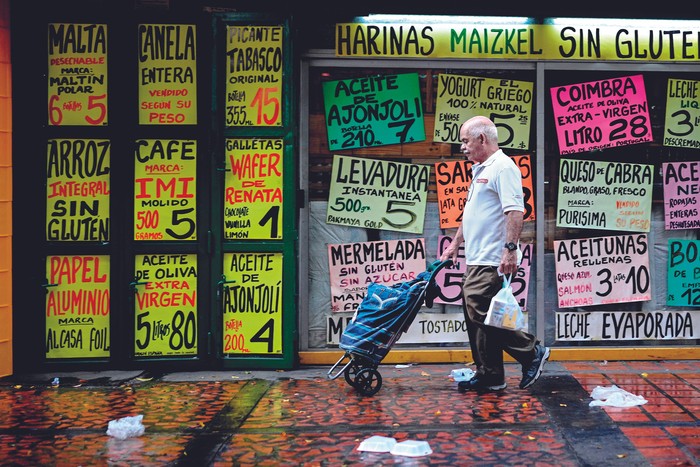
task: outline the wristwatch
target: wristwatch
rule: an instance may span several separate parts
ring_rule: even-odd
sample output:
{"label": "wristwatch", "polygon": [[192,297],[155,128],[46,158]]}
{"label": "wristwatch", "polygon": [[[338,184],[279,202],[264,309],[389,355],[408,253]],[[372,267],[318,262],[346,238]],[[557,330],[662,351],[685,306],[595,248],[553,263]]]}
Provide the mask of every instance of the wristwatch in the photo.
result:
{"label": "wristwatch", "polygon": [[510,251],[514,251],[517,249],[517,245],[515,243],[511,242],[506,242],[508,243],[505,243],[504,247]]}

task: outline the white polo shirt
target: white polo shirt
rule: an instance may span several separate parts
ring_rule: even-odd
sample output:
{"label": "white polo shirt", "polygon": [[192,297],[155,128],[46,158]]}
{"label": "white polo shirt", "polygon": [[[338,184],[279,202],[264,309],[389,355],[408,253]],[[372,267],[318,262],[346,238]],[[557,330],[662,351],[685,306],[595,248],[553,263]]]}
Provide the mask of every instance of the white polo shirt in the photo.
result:
{"label": "white polo shirt", "polygon": [[505,213],[514,210],[524,212],[524,207],[521,172],[510,157],[499,150],[482,163],[472,164],[472,178],[463,214],[463,227],[465,260],[467,265],[484,265],[499,266],[505,242]]}

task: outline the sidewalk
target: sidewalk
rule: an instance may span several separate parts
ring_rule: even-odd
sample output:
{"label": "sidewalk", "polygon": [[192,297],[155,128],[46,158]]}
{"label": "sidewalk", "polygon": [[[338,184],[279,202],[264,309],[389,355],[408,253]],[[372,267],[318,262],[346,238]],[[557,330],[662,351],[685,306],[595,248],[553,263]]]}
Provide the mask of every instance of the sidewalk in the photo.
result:
{"label": "sidewalk", "polygon": [[[361,396],[343,378],[328,379],[329,366],[286,371],[233,371],[178,373],[159,375],[119,372],[20,375],[0,379],[0,465],[21,466],[185,466],[357,466],[361,465],[460,466],[700,466],[700,361],[549,362],[540,380],[528,390],[517,389],[521,371],[517,364],[506,363],[508,389],[494,394],[459,393],[449,374],[460,366],[441,364],[412,365],[408,367],[381,364],[382,387],[374,396]],[[427,441],[432,453],[421,458],[357,450],[363,440],[375,435],[397,439]],[[631,407],[589,407],[593,388],[613,385],[646,399],[647,404]],[[121,441],[105,433],[109,420],[143,414],[144,435]],[[59,377],[59,387],[50,385],[54,377]]]}

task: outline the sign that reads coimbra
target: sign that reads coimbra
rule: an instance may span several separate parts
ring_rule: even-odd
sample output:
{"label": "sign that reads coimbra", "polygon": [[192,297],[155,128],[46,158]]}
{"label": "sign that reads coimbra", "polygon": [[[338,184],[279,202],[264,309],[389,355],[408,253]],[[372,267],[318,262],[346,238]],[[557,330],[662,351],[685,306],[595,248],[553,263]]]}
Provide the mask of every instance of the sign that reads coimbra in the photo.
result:
{"label": "sign that reads coimbra", "polygon": [[326,221],[329,224],[347,225],[355,227],[422,233],[423,229],[429,182],[430,166],[381,160],[358,158],[335,155],[333,160],[330,190]]}
{"label": "sign that reads coimbra", "polygon": [[197,144],[195,140],[137,140],[136,145],[135,160],[134,199],[134,240],[196,240],[196,180]]}
{"label": "sign that reads coimbra", "polygon": [[283,54],[283,26],[274,26],[244,25],[246,26],[226,26],[226,91],[225,122],[227,127],[237,126],[248,127],[269,127],[282,125]]}
{"label": "sign that reads coimbra", "polygon": [[403,74],[370,76],[336,81],[327,81],[322,83],[325,109],[325,116],[329,147],[330,151],[423,141],[426,140],[418,73]]}
{"label": "sign that reads coimbra", "polygon": [[700,161],[689,161],[687,162],[674,162],[662,163],[662,171],[664,198],[664,208],[665,230],[695,229],[700,228]]}
{"label": "sign that reads coimbra", "polygon": [[228,240],[235,239],[282,239],[283,185],[283,140],[266,138],[226,139],[226,163],[224,213],[224,238]]}
{"label": "sign that reads coimbra", "polygon": [[556,312],[556,318],[555,341],[606,341],[621,340],[628,341],[696,339],[700,338],[700,309],[691,311],[630,311]]}
{"label": "sign that reads coimbra", "polygon": [[135,328],[134,355],[145,357],[197,355],[197,311],[197,254],[148,254],[135,256]]}
{"label": "sign that reads coimbra", "polygon": [[46,358],[102,358],[110,356],[110,256],[79,256],[68,255],[46,257],[46,276],[48,281],[45,305],[45,344]]}
{"label": "sign that reads coimbra", "polygon": [[667,305],[672,306],[700,307],[700,241],[695,240],[669,239],[668,244]]}
{"label": "sign that reads coimbra", "polygon": [[566,159],[560,159],[556,225],[560,227],[576,227],[590,229],[616,230],[642,232],[648,232],[651,227],[651,214],[653,179],[654,169],[653,165]]}
{"label": "sign that reads coimbra", "polygon": [[139,53],[138,73],[139,95],[139,125],[167,125],[197,124],[196,25],[178,24],[139,24],[138,29]]}
{"label": "sign that reads coimbra", "polygon": [[107,242],[110,238],[110,140],[76,139],[52,139],[47,142],[46,189],[46,240],[51,241],[84,241]]}
{"label": "sign that reads coimbra", "polygon": [[71,125],[99,126],[108,124],[107,87],[107,25],[101,24],[49,23],[48,28],[48,122],[50,126]]}
{"label": "sign that reads coimbra", "polygon": [[636,75],[550,88],[560,154],[564,155],[587,151],[591,151],[649,142],[653,141],[646,93],[642,75]]}
{"label": "sign that reads coimbra", "polygon": [[700,149],[700,81],[668,78],[663,146]]}
{"label": "sign that reads coimbra", "polygon": [[328,254],[331,292],[331,310],[335,312],[352,311],[357,308],[366,294],[368,285],[372,282],[382,284],[391,285],[408,281],[415,279],[418,274],[426,270],[426,259],[425,242],[423,238],[341,244],[328,244]]}
{"label": "sign that reads coimbra", "polygon": [[644,234],[640,234],[554,241],[554,248],[557,284],[558,307],[563,308],[582,307],[586,306],[651,300],[651,277],[649,269],[649,246],[648,237]]}
{"label": "sign that reads coimbra", "polygon": [[486,116],[497,124],[499,136],[499,146],[523,150],[530,147],[530,127],[534,84],[531,82],[446,74],[439,74],[436,105],[433,142],[460,144],[459,133],[461,123],[474,116]]}
{"label": "sign that reads coimbra", "polygon": [[223,276],[220,283],[223,309],[223,354],[282,354],[283,297],[282,290],[282,277],[283,257],[281,253],[252,253],[224,253]]}

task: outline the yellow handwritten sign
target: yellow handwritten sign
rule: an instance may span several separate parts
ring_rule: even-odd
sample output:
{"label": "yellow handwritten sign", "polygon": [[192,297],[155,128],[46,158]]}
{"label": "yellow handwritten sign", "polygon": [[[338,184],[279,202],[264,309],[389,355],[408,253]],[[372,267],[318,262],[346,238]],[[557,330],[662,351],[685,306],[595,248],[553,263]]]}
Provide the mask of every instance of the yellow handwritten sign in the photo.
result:
{"label": "yellow handwritten sign", "polygon": [[282,285],[282,274],[283,258],[281,253],[228,253],[224,254],[224,266],[222,283],[223,311],[223,354],[282,354],[282,318],[283,308]]}
{"label": "yellow handwritten sign", "polygon": [[148,356],[197,355],[197,254],[151,254],[135,256],[135,331],[134,356]]}
{"label": "yellow handwritten sign", "polygon": [[68,255],[46,257],[46,277],[48,278],[45,313],[45,340],[46,358],[102,358],[110,356],[110,256],[91,256]]}
{"label": "yellow handwritten sign", "polygon": [[50,126],[71,125],[101,126],[108,124],[107,87],[107,26],[103,24],[85,24],[52,23],[48,24],[48,122]]}
{"label": "yellow handwritten sign", "polygon": [[138,28],[139,52],[138,82],[139,86],[139,123],[143,125],[169,124],[173,125],[190,124],[197,124],[196,26],[189,24],[140,24]]}
{"label": "yellow handwritten sign", "polygon": [[136,145],[134,191],[134,240],[197,240],[196,230],[196,173],[197,145],[195,140],[137,140]]}
{"label": "yellow handwritten sign", "polygon": [[273,26],[245,25],[247,26],[228,26],[226,44],[226,109],[225,116],[226,126],[282,126],[283,48],[283,26]]}
{"label": "yellow handwritten sign", "polygon": [[51,241],[94,241],[105,242],[110,240],[110,142],[106,140],[55,139],[48,141],[46,173],[47,186],[46,223],[46,240]]}

